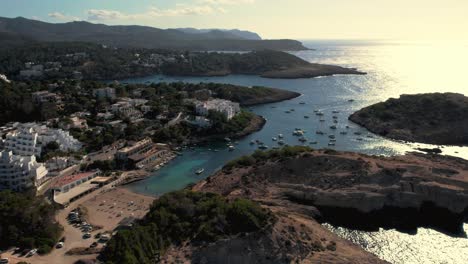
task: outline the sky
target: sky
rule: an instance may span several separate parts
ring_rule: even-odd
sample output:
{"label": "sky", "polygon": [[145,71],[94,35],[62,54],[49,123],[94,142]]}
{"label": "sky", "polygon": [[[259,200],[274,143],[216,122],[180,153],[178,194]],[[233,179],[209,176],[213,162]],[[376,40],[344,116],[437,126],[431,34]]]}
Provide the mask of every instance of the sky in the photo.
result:
{"label": "sky", "polygon": [[57,23],[78,20],[114,25],[144,25],[162,28],[192,27],[199,28],[221,28],[228,29],[237,28],[256,32],[266,39],[288,38],[301,39],[387,39],[417,41],[433,40],[454,41],[468,41],[468,0],[0,0],[0,16],[9,17],[22,16],[28,18]]}

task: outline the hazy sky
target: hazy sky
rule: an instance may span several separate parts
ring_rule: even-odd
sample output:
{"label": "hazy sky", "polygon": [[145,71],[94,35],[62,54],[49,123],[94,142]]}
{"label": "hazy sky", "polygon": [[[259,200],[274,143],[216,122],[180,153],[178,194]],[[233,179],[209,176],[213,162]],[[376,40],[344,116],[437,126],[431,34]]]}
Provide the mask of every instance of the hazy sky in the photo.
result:
{"label": "hazy sky", "polygon": [[330,39],[387,39],[410,40],[468,40],[468,0],[0,0],[0,16],[13,17],[20,16],[53,22],[63,22],[75,20],[84,20],[97,23],[112,24],[131,24],[146,25],[164,28],[185,27],[208,28],[237,28],[255,31],[265,38]]}

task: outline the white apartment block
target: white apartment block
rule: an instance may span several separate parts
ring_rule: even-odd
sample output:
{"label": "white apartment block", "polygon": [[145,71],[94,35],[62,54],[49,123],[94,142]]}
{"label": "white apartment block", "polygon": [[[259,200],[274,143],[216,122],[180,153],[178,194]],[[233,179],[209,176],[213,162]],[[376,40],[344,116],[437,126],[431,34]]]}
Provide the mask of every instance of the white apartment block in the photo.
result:
{"label": "white apartment block", "polygon": [[78,151],[83,145],[76,139],[71,136],[69,132],[59,129],[52,129],[42,125],[42,126],[35,123],[26,123],[18,125],[17,129],[8,133],[3,143],[4,149],[11,151],[16,155],[27,156],[33,155],[39,157],[41,156],[42,148],[51,142],[58,142],[61,151]]}
{"label": "white apartment block", "polygon": [[219,112],[225,115],[228,120],[232,119],[234,116],[240,112],[240,107],[239,103],[236,103],[228,100],[218,99],[213,99],[208,101],[202,102],[196,102],[195,106],[196,108],[196,112],[198,115],[207,116],[210,110],[218,111]]}
{"label": "white apartment block", "polygon": [[7,190],[20,191],[29,188],[38,186],[44,181],[48,171],[44,165],[36,162],[35,156],[19,156],[15,155],[10,151],[2,151],[0,154],[0,190]]}

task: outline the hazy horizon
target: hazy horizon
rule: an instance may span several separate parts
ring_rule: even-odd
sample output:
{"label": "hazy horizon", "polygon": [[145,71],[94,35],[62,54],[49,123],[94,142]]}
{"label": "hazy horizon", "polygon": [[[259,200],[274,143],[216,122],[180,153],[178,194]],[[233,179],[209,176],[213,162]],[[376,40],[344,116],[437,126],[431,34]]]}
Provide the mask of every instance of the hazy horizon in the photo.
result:
{"label": "hazy horizon", "polygon": [[465,30],[468,26],[468,19],[465,13],[468,8],[468,1],[452,0],[441,1],[433,0],[414,0],[410,2],[402,0],[386,1],[360,0],[345,1],[341,0],[295,0],[291,1],[281,0],[270,1],[262,0],[182,0],[178,1],[160,0],[141,0],[136,3],[125,0],[108,0],[98,1],[88,0],[74,1],[42,0],[17,0],[15,1],[3,1],[0,16],[11,17],[21,17],[56,23],[80,20],[111,25],[143,25],[161,28],[178,28],[183,27],[204,28],[239,29],[256,32],[266,39],[288,38],[306,40],[359,40],[374,39],[413,41],[430,41],[439,40],[456,42],[468,40]]}

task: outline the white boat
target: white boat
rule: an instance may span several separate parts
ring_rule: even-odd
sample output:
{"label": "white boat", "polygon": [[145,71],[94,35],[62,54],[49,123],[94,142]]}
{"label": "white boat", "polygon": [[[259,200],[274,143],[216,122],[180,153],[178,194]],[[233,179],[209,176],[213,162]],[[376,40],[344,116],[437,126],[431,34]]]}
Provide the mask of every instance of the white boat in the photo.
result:
{"label": "white boat", "polygon": [[305,133],[301,130],[295,130],[293,133],[294,136],[303,136],[304,134]]}
{"label": "white boat", "polygon": [[302,137],[298,139],[300,140],[298,141],[302,142],[306,142],[308,140],[304,137]]}
{"label": "white boat", "polygon": [[286,143],[282,140],[279,140],[278,143],[279,145],[283,145]]}
{"label": "white boat", "polygon": [[266,145],[261,145],[257,148],[264,150],[270,148]]}
{"label": "white boat", "polygon": [[201,169],[198,169],[195,173],[198,175],[202,174],[205,170],[204,168],[199,168]]}
{"label": "white boat", "polygon": [[335,143],[334,142],[330,142],[329,141],[328,146],[335,146]]}
{"label": "white boat", "polygon": [[278,138],[274,137],[273,136],[272,141],[277,141],[277,139]]}
{"label": "white boat", "polygon": [[252,145],[256,144],[256,143],[253,139],[251,142],[250,140],[250,145]]}
{"label": "white boat", "polygon": [[278,138],[282,139],[284,137],[283,134],[278,134]]}
{"label": "white boat", "polygon": [[236,148],[232,145],[231,145],[228,147],[229,151],[234,151],[235,149]]}
{"label": "white boat", "polygon": [[316,134],[320,135],[324,135],[325,133],[319,130],[315,132],[317,133]]}

